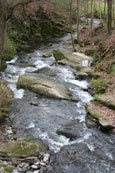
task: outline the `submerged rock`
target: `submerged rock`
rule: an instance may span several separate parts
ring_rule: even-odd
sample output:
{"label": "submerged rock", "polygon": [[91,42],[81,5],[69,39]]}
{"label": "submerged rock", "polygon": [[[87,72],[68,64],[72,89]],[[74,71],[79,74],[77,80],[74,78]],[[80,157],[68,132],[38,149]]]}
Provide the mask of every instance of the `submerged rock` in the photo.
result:
{"label": "submerged rock", "polygon": [[[72,144],[71,145],[67,145],[61,148],[61,150],[57,153],[55,155],[53,159],[52,160],[52,169],[53,171],[51,173],[90,173],[94,173],[92,172],[99,173],[114,173],[114,161],[107,157],[105,148],[101,145],[97,147],[96,148],[95,140],[92,145],[90,146],[91,145],[86,144],[85,142]],[[91,137],[93,141],[95,138],[95,137]],[[103,139],[99,139],[99,141],[103,141]],[[48,173],[50,173],[51,172],[49,170]],[[95,148],[91,147],[92,146],[95,146],[93,147]]]}
{"label": "submerged rock", "polygon": [[83,134],[83,124],[78,121],[80,120],[72,120],[72,121],[66,124],[62,127],[57,130],[57,134],[65,136],[68,138],[70,138],[72,140],[76,138],[78,138],[82,136]]}
{"label": "submerged rock", "polygon": [[27,89],[34,92],[47,97],[52,98],[57,98],[62,99],[73,100],[71,91],[66,87],[62,84],[54,81],[55,80],[48,80],[43,78],[37,77],[26,75],[21,75],[19,78],[17,86],[19,87],[17,88],[22,88]]}
{"label": "submerged rock", "polygon": [[47,52],[44,52],[46,53],[43,53],[43,57],[46,58],[51,57],[51,53]]}

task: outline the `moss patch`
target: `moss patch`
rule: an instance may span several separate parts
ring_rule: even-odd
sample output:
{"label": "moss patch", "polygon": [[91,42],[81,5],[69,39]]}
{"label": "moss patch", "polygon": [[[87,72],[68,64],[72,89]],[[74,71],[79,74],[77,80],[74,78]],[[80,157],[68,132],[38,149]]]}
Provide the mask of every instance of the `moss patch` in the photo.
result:
{"label": "moss patch", "polygon": [[101,77],[97,79],[92,79],[90,85],[91,83],[91,87],[92,85],[94,89],[94,93],[97,94],[103,94],[105,91],[107,87],[106,80],[105,82],[104,78]]}
{"label": "moss patch", "polygon": [[5,41],[4,45],[3,56],[5,60],[9,60],[12,59],[16,52],[16,45],[13,41],[8,38],[8,37],[7,35]]}
{"label": "moss patch", "polygon": [[8,143],[3,145],[0,149],[0,152],[3,152],[9,155],[10,156],[21,156],[28,155],[32,155],[36,153],[40,152],[40,148],[38,144],[37,146],[37,144],[23,141],[10,141],[12,142],[8,142]]}
{"label": "moss patch", "polygon": [[11,173],[13,169],[13,166],[9,165],[1,165],[1,168],[2,166],[7,173]]}
{"label": "moss patch", "polygon": [[63,60],[61,59],[66,59],[66,57],[62,51],[58,50],[54,50],[53,53],[54,58],[55,56],[56,61]]}
{"label": "moss patch", "polygon": [[56,72],[46,72],[45,74],[48,76],[55,77],[56,76]]}
{"label": "moss patch", "polygon": [[7,86],[5,82],[2,80],[0,80],[0,122],[2,122],[7,115],[8,111],[8,107],[11,103],[11,101],[10,97],[12,96],[12,92],[10,90]]}

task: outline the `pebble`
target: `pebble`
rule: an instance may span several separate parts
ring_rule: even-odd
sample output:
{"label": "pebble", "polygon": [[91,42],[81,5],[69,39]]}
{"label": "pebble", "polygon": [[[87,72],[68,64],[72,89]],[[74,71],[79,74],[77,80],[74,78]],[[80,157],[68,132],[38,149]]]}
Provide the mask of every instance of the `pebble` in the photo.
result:
{"label": "pebble", "polygon": [[12,173],[18,173],[18,169],[16,168],[17,169],[13,169]]}
{"label": "pebble", "polygon": [[2,164],[3,165],[5,166],[9,164],[5,161],[3,161]]}
{"label": "pebble", "polygon": [[41,162],[40,164],[41,166],[45,166],[47,165],[43,162]]}
{"label": "pebble", "polygon": [[40,165],[40,161],[37,162],[33,165],[38,165],[36,166]]}
{"label": "pebble", "polygon": [[39,167],[36,165],[32,165],[31,168],[33,169],[37,169]]}
{"label": "pebble", "polygon": [[47,163],[49,161],[50,157],[50,155],[49,154],[45,154],[43,160],[43,162]]}
{"label": "pebble", "polygon": [[41,171],[37,170],[32,173],[41,173],[39,172]]}
{"label": "pebble", "polygon": [[18,166],[22,168],[26,168],[29,167],[29,163],[23,162],[18,165]]}

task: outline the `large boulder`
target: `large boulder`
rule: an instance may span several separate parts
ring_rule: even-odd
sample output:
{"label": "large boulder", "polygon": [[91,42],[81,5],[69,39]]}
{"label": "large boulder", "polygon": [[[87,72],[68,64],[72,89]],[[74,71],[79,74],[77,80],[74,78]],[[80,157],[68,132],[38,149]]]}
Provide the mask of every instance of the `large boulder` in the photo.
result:
{"label": "large boulder", "polygon": [[27,89],[31,91],[35,92],[41,95],[52,98],[56,98],[63,99],[72,100],[73,98],[72,99],[72,94],[70,90],[62,84],[54,81],[55,80],[48,80],[43,78],[31,76],[29,75],[21,75],[19,78],[17,86],[19,87],[17,88],[22,88]]}
{"label": "large boulder", "polygon": [[61,64],[69,65],[70,66],[74,68],[79,67],[77,66],[82,66],[84,61],[86,61],[90,64],[92,60],[92,58],[88,56],[84,55],[86,54],[78,53],[76,52],[72,54],[64,53],[62,51],[58,50],[54,50],[53,53],[53,55],[58,63]]}
{"label": "large boulder", "polygon": [[64,59],[66,59],[66,57],[62,51],[58,50],[54,50],[53,53],[53,55],[57,62],[58,61]]}

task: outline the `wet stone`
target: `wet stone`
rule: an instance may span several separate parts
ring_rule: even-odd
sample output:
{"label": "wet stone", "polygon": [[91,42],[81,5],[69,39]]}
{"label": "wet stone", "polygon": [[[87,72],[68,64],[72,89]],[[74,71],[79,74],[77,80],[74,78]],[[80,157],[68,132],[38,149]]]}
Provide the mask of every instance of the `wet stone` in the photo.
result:
{"label": "wet stone", "polygon": [[43,162],[47,163],[49,161],[50,157],[50,155],[49,154],[45,154],[43,160]]}
{"label": "wet stone", "polygon": [[37,169],[39,167],[36,165],[32,165],[31,168],[33,169]]}

